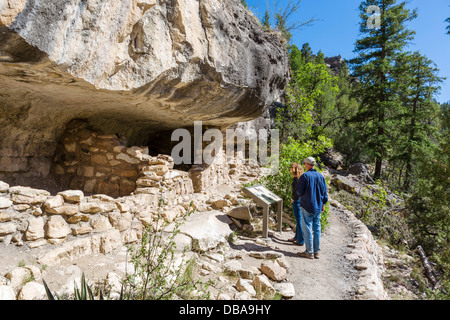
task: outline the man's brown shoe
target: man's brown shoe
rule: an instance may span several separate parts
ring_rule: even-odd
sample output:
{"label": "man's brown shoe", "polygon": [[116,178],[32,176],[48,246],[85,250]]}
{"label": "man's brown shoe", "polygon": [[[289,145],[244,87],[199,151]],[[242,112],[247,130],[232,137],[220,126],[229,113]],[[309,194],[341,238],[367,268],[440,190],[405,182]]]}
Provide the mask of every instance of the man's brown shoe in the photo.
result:
{"label": "man's brown shoe", "polygon": [[312,254],[310,254],[306,252],[298,252],[298,254],[301,258],[302,257],[310,259],[314,259],[314,255]]}
{"label": "man's brown shoe", "polygon": [[315,252],[314,254],[314,258],[317,259],[321,258],[319,256],[319,252]]}

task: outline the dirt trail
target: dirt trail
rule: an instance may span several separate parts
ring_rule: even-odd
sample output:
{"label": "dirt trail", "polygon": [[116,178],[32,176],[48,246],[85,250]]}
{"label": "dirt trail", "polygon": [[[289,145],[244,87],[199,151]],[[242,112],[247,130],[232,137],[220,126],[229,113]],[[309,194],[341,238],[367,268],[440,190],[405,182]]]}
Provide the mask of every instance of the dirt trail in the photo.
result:
{"label": "dirt trail", "polygon": [[[321,239],[321,248],[320,259],[307,259],[299,257],[296,253],[304,250],[305,246],[297,246],[286,244],[286,241],[280,241],[280,248],[286,251],[285,255],[291,266],[288,276],[288,280],[294,284],[296,294],[294,299],[305,300],[351,300],[357,276],[357,272],[348,260],[344,258],[345,254],[349,252],[348,244],[352,242],[351,229],[345,221],[345,217],[342,212],[330,206],[329,225],[322,234]],[[283,240],[289,239],[294,233],[287,233],[282,236]],[[274,242],[279,242],[275,238]]]}

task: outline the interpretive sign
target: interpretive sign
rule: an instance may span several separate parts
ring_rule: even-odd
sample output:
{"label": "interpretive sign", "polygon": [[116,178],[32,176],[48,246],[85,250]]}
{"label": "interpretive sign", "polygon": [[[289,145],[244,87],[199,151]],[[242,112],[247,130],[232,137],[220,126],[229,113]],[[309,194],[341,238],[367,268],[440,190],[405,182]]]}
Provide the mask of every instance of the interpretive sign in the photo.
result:
{"label": "interpretive sign", "polygon": [[277,204],[277,231],[281,232],[282,222],[282,216],[283,200],[278,196],[269,190],[265,187],[261,185],[257,185],[253,186],[243,188],[244,193],[251,197],[257,204],[263,207],[263,229],[262,238],[268,238],[268,224],[269,210],[271,205]]}

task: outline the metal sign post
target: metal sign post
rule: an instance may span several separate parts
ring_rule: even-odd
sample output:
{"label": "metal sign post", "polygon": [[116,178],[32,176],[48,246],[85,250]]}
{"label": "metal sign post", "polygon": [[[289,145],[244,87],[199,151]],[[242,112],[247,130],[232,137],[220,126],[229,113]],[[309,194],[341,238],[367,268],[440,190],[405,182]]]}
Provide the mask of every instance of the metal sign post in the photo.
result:
{"label": "metal sign post", "polygon": [[268,230],[269,210],[271,205],[277,203],[277,231],[280,232],[282,231],[282,220],[283,200],[262,185],[257,185],[255,186],[251,186],[243,189],[244,193],[249,196],[259,205],[263,207],[263,228],[262,237],[268,239]]}

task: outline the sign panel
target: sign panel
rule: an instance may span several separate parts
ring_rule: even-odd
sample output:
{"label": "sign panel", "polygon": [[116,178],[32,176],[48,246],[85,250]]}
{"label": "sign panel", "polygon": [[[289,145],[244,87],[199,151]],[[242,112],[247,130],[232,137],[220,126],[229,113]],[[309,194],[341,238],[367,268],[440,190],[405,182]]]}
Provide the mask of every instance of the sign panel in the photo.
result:
{"label": "sign panel", "polygon": [[262,234],[263,238],[268,239],[268,235],[269,207],[273,204],[277,204],[277,228],[280,233],[282,230],[282,216],[283,202],[281,198],[269,190],[265,187],[261,185],[257,185],[244,188],[244,193],[251,197],[255,202],[263,207],[263,230]]}
{"label": "sign panel", "polygon": [[254,196],[267,203],[270,204],[279,203],[277,202],[282,201],[282,199],[262,185],[255,185],[257,186],[246,187],[245,189]]}

